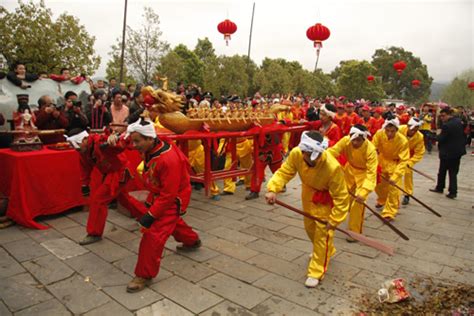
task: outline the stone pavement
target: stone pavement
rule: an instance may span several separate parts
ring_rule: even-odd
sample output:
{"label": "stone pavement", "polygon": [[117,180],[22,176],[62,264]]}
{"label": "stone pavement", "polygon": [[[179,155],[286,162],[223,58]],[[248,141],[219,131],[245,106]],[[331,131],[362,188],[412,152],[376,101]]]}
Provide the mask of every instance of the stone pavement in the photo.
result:
{"label": "stone pavement", "polygon": [[[336,233],[335,244],[337,252],[330,264],[327,275],[318,288],[309,290],[303,284],[311,245],[307,239],[300,216],[280,207],[265,205],[264,200],[244,201],[245,192],[241,186],[235,196],[224,196],[220,202],[213,202],[205,198],[202,192],[194,192],[185,220],[201,234],[203,247],[192,253],[176,253],[174,240],[168,241],[159,275],[147,289],[137,294],[126,294],[125,285],[132,278],[140,237],[136,222],[116,211],[110,211],[104,241],[83,247],[76,243],[85,235],[86,211],[72,212],[41,220],[52,227],[46,231],[32,230],[16,226],[0,231],[0,315],[133,315],[261,315],[307,315],[350,314],[361,293],[375,293],[384,280],[396,277],[412,279],[416,274],[474,284],[474,225],[473,194],[474,158],[468,155],[462,159],[458,198],[454,201],[427,190],[434,185],[431,181],[415,174],[415,194],[442,214],[443,218],[438,218],[413,201],[401,210],[394,224],[410,237],[410,241],[404,241],[385,227],[372,215],[366,214],[365,234],[396,247],[396,254],[391,257],[359,244],[348,244],[340,233]],[[294,179],[281,199],[299,207],[299,180]],[[437,154],[427,155],[417,168],[435,176],[438,164]],[[375,201],[372,193],[368,202],[373,206]]]}

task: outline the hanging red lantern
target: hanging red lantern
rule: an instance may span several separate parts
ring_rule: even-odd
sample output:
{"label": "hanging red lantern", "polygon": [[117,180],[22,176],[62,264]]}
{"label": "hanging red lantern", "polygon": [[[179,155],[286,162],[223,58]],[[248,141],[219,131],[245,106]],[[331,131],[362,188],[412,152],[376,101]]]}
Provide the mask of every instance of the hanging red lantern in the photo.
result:
{"label": "hanging red lantern", "polygon": [[370,84],[371,83],[374,81],[375,77],[373,75],[369,75],[368,77],[367,75],[367,80]]}
{"label": "hanging red lantern", "polygon": [[398,75],[402,75],[401,74],[406,67],[406,63],[403,61],[398,61],[393,64],[393,68],[397,71]]}
{"label": "hanging red lantern", "polygon": [[224,35],[224,39],[226,40],[226,44],[228,47],[228,42],[231,38],[231,35],[235,33],[237,30],[237,25],[233,22],[228,19],[227,19],[222,22],[218,24],[217,28],[220,33]]}
{"label": "hanging red lantern", "polygon": [[317,65],[318,63],[320,50],[322,47],[322,42],[328,39],[330,35],[330,30],[325,26],[319,23],[316,23],[316,24],[312,26],[307,29],[306,35],[308,39],[314,42],[314,47],[316,48],[317,60],[316,58],[315,70],[317,69]]}
{"label": "hanging red lantern", "polygon": [[474,91],[474,82],[470,82],[468,85],[468,88],[472,91]]}
{"label": "hanging red lantern", "polygon": [[421,81],[416,79],[414,81],[413,79],[411,83],[413,88],[418,88],[420,85]]}
{"label": "hanging red lantern", "polygon": [[308,39],[314,42],[314,47],[319,51],[320,48],[322,48],[322,41],[324,41],[328,39],[330,35],[330,30],[326,27],[320,23],[316,23],[315,25],[308,28],[306,34]]}

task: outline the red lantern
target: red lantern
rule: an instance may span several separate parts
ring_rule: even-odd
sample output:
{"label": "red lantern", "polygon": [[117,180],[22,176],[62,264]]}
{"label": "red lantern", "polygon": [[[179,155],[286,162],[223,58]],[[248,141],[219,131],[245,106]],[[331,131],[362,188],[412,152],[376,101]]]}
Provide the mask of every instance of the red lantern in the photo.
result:
{"label": "red lantern", "polygon": [[393,64],[393,68],[396,70],[399,75],[401,75],[401,74],[406,67],[406,63],[403,61],[398,61]]}
{"label": "red lantern", "polygon": [[220,33],[224,35],[224,39],[226,40],[226,44],[228,47],[228,42],[231,38],[231,35],[235,33],[237,29],[237,25],[233,22],[228,19],[227,19],[222,22],[218,24],[217,28]]}
{"label": "red lantern", "polygon": [[411,83],[413,88],[418,88],[421,82],[420,81],[420,80],[415,79],[414,81],[413,79]]}
{"label": "red lantern", "polygon": [[375,77],[373,75],[369,75],[368,77],[367,75],[367,80],[370,84],[371,83],[374,81]]}
{"label": "red lantern", "polygon": [[308,28],[306,34],[308,39],[314,42],[314,47],[316,47],[318,52],[319,52],[320,48],[322,48],[322,41],[324,41],[328,39],[330,35],[330,30],[326,27],[320,23],[316,23],[315,25]]}
{"label": "red lantern", "polygon": [[474,91],[474,82],[470,82],[468,85],[468,88],[472,91]]}

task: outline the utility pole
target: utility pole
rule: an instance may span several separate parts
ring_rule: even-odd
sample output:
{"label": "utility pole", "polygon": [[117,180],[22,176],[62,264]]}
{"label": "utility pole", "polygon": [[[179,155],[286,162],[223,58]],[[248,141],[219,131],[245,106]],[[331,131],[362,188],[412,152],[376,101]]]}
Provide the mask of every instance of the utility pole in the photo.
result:
{"label": "utility pole", "polygon": [[126,24],[127,10],[127,6],[128,0],[125,0],[124,16],[123,23],[122,45],[121,50],[120,69],[120,83],[123,82],[124,66],[124,52],[125,48],[126,32]]}

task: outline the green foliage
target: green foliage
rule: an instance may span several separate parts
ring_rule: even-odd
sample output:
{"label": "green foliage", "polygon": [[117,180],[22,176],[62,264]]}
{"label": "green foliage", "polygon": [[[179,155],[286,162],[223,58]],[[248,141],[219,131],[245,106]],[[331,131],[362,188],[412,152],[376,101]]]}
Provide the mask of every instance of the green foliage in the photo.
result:
{"label": "green foliage", "polygon": [[[106,75],[107,80],[110,81],[111,78],[116,78],[114,79],[119,80],[120,76],[120,56],[116,55],[113,55],[109,61],[107,62]],[[124,65],[123,80],[123,82],[127,84],[131,83],[135,83],[135,82],[134,78],[129,75],[128,72],[126,65]]]}
{"label": "green foliage", "polygon": [[[398,47],[391,47],[387,49],[377,49],[372,57],[372,64],[377,70],[376,76],[381,76],[383,87],[388,97],[391,98],[403,99],[411,103],[415,103],[419,104],[429,100],[430,88],[433,80],[428,73],[427,66],[421,62],[420,58],[413,55],[413,53]],[[393,64],[402,59],[407,65],[401,76],[393,69]],[[411,81],[415,79],[422,81],[419,88],[412,87]]]}
{"label": "green foliage", "polygon": [[362,98],[370,100],[381,100],[385,95],[380,78],[377,78],[371,82],[368,82],[367,77],[368,75],[372,75],[376,73],[376,69],[369,62],[365,61],[350,60],[348,61],[342,61],[333,73],[333,76],[336,77],[337,94],[345,96],[351,100]]}
{"label": "green foliage", "polygon": [[100,57],[96,55],[94,49],[95,37],[89,35],[84,26],[80,24],[78,19],[65,13],[62,14],[53,22],[51,10],[46,7],[43,0],[36,4],[32,1],[24,3],[19,0],[19,7],[13,12],[8,12],[4,7],[0,7],[0,51],[10,63],[20,61],[25,63],[30,73],[58,73],[61,68],[65,67],[70,69],[73,74],[83,73],[91,76],[100,64]]}
{"label": "green foliage", "polygon": [[[148,7],[144,7],[143,22],[140,29],[135,30],[127,26],[125,53],[124,59],[129,71],[130,75],[139,82],[148,83],[156,80],[153,76],[156,69],[159,64],[160,60],[169,50],[169,45],[167,42],[160,40],[161,36],[159,15],[154,12],[152,8]],[[121,39],[117,39],[117,43],[111,47],[112,51],[109,55],[113,56],[120,56],[122,43]]]}
{"label": "green foliage", "polygon": [[218,67],[219,71],[217,72],[216,81],[218,87],[218,91],[213,91],[214,95],[219,96],[225,96],[235,94],[242,96],[247,96],[251,82],[247,70],[248,61],[247,56],[235,55],[230,57],[224,56],[220,56],[218,59]]}
{"label": "green foliage", "polygon": [[466,106],[470,108],[474,108],[474,91],[471,91],[468,87],[468,83],[474,81],[474,69],[470,69],[457,76],[443,91],[442,96],[442,100],[450,105],[455,106]]}

